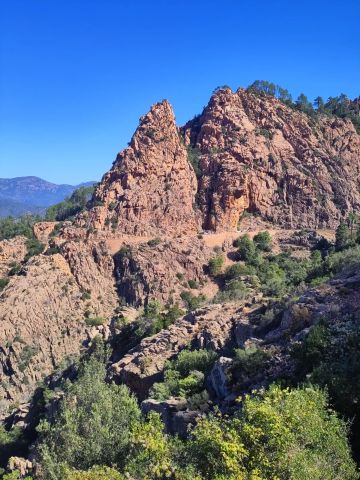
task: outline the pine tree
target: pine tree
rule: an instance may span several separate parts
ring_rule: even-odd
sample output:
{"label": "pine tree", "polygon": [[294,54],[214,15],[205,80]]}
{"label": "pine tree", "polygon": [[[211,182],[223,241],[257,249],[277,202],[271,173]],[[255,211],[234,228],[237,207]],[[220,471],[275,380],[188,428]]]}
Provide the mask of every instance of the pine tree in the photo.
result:
{"label": "pine tree", "polygon": [[335,242],[335,247],[337,251],[345,250],[344,249],[348,246],[350,235],[350,231],[348,227],[344,221],[341,221],[336,231]]}

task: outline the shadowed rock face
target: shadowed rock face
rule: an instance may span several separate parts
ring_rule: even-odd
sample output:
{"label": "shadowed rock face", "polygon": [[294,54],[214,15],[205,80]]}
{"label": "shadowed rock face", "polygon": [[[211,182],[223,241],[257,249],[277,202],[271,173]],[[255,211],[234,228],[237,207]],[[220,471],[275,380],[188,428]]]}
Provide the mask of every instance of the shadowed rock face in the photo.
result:
{"label": "shadowed rock face", "polygon": [[201,174],[198,190],[198,196],[203,216],[203,228],[220,231],[235,229],[244,209],[258,213],[270,220],[286,227],[312,227],[317,228],[336,227],[341,217],[360,206],[359,182],[360,166],[360,138],[350,120],[324,116],[315,121],[303,113],[294,110],[272,97],[259,97],[240,88],[235,94],[229,89],[224,89],[214,94],[201,116],[188,123],[182,130],[186,143],[198,149]]}

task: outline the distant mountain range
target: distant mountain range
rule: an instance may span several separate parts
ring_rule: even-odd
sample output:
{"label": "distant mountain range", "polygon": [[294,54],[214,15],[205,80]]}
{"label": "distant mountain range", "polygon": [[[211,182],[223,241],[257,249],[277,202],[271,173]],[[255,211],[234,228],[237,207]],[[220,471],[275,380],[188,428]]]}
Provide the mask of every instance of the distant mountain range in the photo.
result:
{"label": "distant mountain range", "polygon": [[90,186],[94,184],[94,181],[85,182],[78,185],[55,184],[34,176],[26,176],[7,179],[0,178],[0,217],[9,216],[19,216],[28,213],[40,214],[44,212],[46,208],[63,200],[70,195],[76,189],[82,186]]}

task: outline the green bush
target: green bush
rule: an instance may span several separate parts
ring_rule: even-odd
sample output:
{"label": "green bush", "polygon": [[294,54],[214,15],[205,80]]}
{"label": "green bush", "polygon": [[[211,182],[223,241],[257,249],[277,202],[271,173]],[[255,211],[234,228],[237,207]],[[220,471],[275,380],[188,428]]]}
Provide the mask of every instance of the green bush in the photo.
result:
{"label": "green bush", "polygon": [[211,369],[214,363],[217,358],[217,354],[215,352],[203,349],[199,350],[182,350],[172,364],[172,368],[177,371],[183,376],[188,375],[191,371],[196,370],[201,372],[206,373]]}
{"label": "green bush", "polygon": [[257,248],[262,251],[266,252],[270,252],[272,248],[272,241],[270,233],[267,231],[262,231],[264,232],[260,232],[253,237],[253,240]]}
{"label": "green bush", "polygon": [[234,246],[238,248],[239,259],[248,262],[254,262],[256,259],[258,255],[255,244],[250,238],[248,234],[245,234],[237,239],[234,243]]}
{"label": "green bush", "polygon": [[182,291],[180,295],[181,298],[184,302],[188,310],[191,311],[196,309],[203,305],[206,300],[206,299],[205,295],[201,294],[197,296],[193,295],[192,292],[188,291]]}
{"label": "green bush", "polygon": [[113,468],[96,466],[86,471],[80,471],[71,469],[67,469],[64,475],[63,480],[125,480],[125,477]]}
{"label": "green bush", "polygon": [[9,282],[9,279],[5,277],[6,278],[0,278],[0,292],[6,287]]}
{"label": "green bush", "polygon": [[349,246],[350,238],[350,231],[348,227],[345,223],[346,222],[341,222],[336,231],[336,235],[335,244],[336,251],[341,251],[345,249]]}
{"label": "green bush", "polygon": [[85,318],[85,322],[87,326],[99,326],[103,325],[106,321],[106,319],[102,317],[88,317],[90,318]]}
{"label": "green bush", "polygon": [[146,243],[151,247],[155,247],[159,245],[162,241],[161,239],[157,237],[158,238],[151,239]]}
{"label": "green bush", "polygon": [[201,393],[204,388],[204,380],[205,376],[211,369],[217,357],[215,352],[204,350],[196,350],[194,351],[186,350],[181,351],[176,359],[166,364],[164,375],[164,382],[160,383],[155,383],[151,392],[151,396],[159,400],[165,400],[172,396],[178,396],[188,398]]}
{"label": "green bush", "polygon": [[199,149],[188,144],[187,149],[187,155],[189,163],[190,163],[194,170],[195,174],[198,179],[200,178],[202,174],[200,166],[200,157],[201,153]]}
{"label": "green bush", "polygon": [[194,289],[198,289],[199,287],[198,283],[195,280],[191,279],[188,282],[188,284],[189,288]]}
{"label": "green bush", "polygon": [[224,263],[224,258],[221,254],[209,260],[208,265],[209,272],[211,276],[215,276],[219,275],[222,271],[222,270]]}
{"label": "green bush", "polygon": [[64,473],[70,468],[82,470],[87,470],[96,465],[102,465],[123,467],[131,445],[131,432],[140,418],[140,411],[136,401],[125,386],[105,383],[106,370],[104,364],[93,354],[81,368],[77,381],[66,385],[65,393],[54,423],[42,421],[38,429],[40,434],[40,441],[37,447],[37,453],[43,469],[43,478],[47,480],[63,480]]}
{"label": "green bush", "polygon": [[231,367],[231,373],[233,381],[237,384],[238,387],[241,387],[242,383],[250,378],[255,376],[258,374],[263,372],[270,358],[270,354],[255,346],[244,349],[235,349],[235,354],[234,361]]}
{"label": "green bush", "polygon": [[0,218],[0,240],[9,239],[14,237],[18,235],[22,235],[28,238],[33,238],[33,225],[37,222],[41,220],[41,218],[37,216],[30,215],[26,215],[19,218],[8,217],[4,218]]}
{"label": "green bush", "polygon": [[359,477],[347,442],[347,427],[328,407],[326,395],[314,388],[283,390],[273,385],[265,394],[245,397],[242,410],[238,418],[228,419],[217,416],[211,416],[199,422],[186,445],[187,455],[202,479],[252,479],[333,480],[354,480]]}
{"label": "green bush", "polygon": [[138,338],[142,338],[148,336],[153,335],[170,326],[179,318],[186,313],[181,309],[177,303],[173,305],[168,305],[164,307],[157,301],[150,301],[144,310],[144,313],[137,319],[135,331]]}
{"label": "green bush", "polygon": [[28,261],[32,256],[38,255],[42,253],[44,249],[45,245],[41,243],[41,242],[34,238],[30,239],[28,239],[26,243],[27,251],[24,261]]}

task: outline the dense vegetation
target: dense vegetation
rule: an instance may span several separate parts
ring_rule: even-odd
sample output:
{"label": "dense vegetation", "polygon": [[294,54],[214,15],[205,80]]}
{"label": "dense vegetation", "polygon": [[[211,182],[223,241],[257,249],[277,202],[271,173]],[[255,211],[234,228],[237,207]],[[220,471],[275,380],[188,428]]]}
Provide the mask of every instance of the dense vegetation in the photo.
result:
{"label": "dense vegetation", "polygon": [[[345,266],[360,261],[360,233],[358,219],[354,220],[350,217],[347,221],[340,223],[336,233],[336,240],[333,246],[323,238],[314,248],[309,258],[294,258],[290,252],[284,252],[276,255],[271,253],[272,241],[268,231],[261,232],[252,239],[246,234],[235,240],[234,245],[237,249],[237,262],[223,270],[223,257],[215,257],[209,261],[209,271],[217,280],[221,290],[215,298],[214,302],[220,302],[243,299],[257,291],[271,298],[282,298],[287,295],[294,295],[308,286],[315,286],[325,281],[335,274],[339,273]],[[298,237],[307,233],[299,231]]]}
{"label": "dense vegetation", "polygon": [[[41,437],[35,451],[39,466],[37,478],[51,480],[100,479],[106,480],[133,479],[211,480],[286,479],[350,480],[358,478],[346,439],[347,425],[328,408],[326,394],[314,387],[287,389],[273,386],[267,391],[243,398],[242,407],[235,416],[224,418],[216,411],[200,420],[187,439],[172,437],[163,432],[163,425],[158,414],[153,413],[146,417],[142,416],[136,401],[126,387],[106,383],[102,344],[98,343],[97,349],[81,363],[76,379],[71,382],[67,380],[63,386],[64,393],[57,413],[52,422],[42,421],[38,429]],[[199,371],[206,371],[214,360],[206,353],[184,352],[169,368],[177,372],[183,378],[187,378],[195,368]]]}
{"label": "dense vegetation", "polygon": [[49,221],[64,221],[70,219],[83,210],[84,210],[90,199],[94,191],[95,186],[90,186],[88,187],[81,187],[73,192],[71,196],[63,201],[59,203],[48,208],[45,215],[45,219]]}
{"label": "dense vegetation", "polygon": [[39,216],[27,215],[18,218],[10,217],[0,218],[0,240],[10,239],[18,235],[26,236],[29,240],[33,238],[33,225],[42,219]]}

